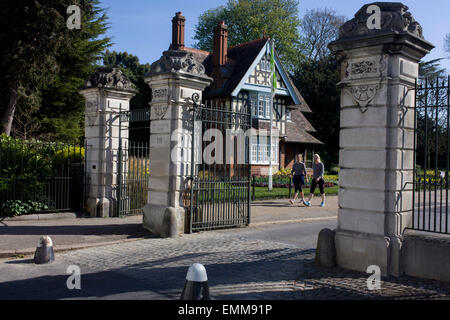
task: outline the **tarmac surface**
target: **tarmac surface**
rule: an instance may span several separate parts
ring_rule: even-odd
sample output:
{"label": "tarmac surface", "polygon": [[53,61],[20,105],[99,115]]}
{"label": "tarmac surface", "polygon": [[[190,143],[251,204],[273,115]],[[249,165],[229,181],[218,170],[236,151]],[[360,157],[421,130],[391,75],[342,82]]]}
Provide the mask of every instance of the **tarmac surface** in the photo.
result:
{"label": "tarmac surface", "polygon": [[[102,245],[133,241],[155,237],[142,227],[142,216],[131,216],[120,218],[72,218],[76,215],[68,215],[66,219],[49,219],[18,221],[11,219],[0,220],[0,258],[31,255],[35,252],[37,244],[41,236],[47,235],[52,238],[55,251],[64,251]],[[271,224],[328,220],[337,218],[338,203],[337,197],[329,197],[326,207],[322,208],[318,206],[320,199],[315,199],[316,205],[310,208],[297,204],[293,206],[289,204],[287,200],[278,200],[254,202],[252,206],[251,221],[250,227],[254,227]]]}
{"label": "tarmac surface", "polygon": [[[44,299],[157,300],[179,300],[184,284],[187,271],[192,263],[201,263],[206,267],[211,295],[215,300],[339,300],[406,299],[424,300],[435,299],[450,300],[450,283],[403,277],[382,277],[379,290],[369,290],[367,283],[370,274],[335,268],[323,268],[315,265],[314,260],[318,232],[324,228],[336,229],[337,198],[330,197],[326,208],[314,207],[291,206],[284,201],[267,201],[254,203],[252,210],[252,223],[250,227],[186,234],[176,238],[159,239],[141,228],[141,217],[129,217],[121,219],[65,219],[50,221],[21,222],[3,221],[4,225],[0,227],[0,242],[4,245],[3,239],[19,251],[36,243],[40,236],[46,234],[51,235],[56,246],[74,246],[82,240],[85,247],[57,251],[54,262],[46,265],[34,265],[31,254],[0,259],[0,300]],[[76,266],[80,271],[80,289],[70,290],[67,285],[71,280],[68,266]]]}

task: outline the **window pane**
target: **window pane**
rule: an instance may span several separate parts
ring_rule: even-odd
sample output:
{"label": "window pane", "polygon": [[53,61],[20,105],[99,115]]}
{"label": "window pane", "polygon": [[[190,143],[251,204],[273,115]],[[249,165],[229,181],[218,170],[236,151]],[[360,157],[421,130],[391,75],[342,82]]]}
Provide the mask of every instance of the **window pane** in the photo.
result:
{"label": "window pane", "polygon": [[260,99],[259,104],[259,116],[263,117],[265,116],[264,112],[265,114],[265,108],[264,101],[261,101]]}

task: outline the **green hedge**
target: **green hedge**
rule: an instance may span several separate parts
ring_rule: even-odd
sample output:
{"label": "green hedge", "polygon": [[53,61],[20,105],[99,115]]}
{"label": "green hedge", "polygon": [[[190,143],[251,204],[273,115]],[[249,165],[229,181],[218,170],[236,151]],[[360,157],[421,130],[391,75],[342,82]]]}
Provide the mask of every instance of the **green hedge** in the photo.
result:
{"label": "green hedge", "polygon": [[68,176],[70,164],[83,163],[85,154],[84,147],[52,142],[46,142],[35,140],[23,140],[7,136],[3,133],[0,137],[0,215],[6,215],[25,214],[38,211],[46,210],[52,205],[52,201],[48,196],[48,183],[54,177]]}

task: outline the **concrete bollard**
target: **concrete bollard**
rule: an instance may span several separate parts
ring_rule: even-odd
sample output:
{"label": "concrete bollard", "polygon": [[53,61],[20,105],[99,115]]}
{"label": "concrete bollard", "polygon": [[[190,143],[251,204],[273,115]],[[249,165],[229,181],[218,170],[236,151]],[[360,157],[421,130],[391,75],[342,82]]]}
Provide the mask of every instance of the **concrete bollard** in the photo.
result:
{"label": "concrete bollard", "polygon": [[44,236],[39,239],[38,245],[35,252],[34,259],[35,264],[43,264],[50,263],[54,261],[54,254],[52,242],[51,238],[48,236]]}
{"label": "concrete bollard", "polygon": [[186,278],[186,282],[181,296],[181,300],[211,300],[209,290],[207,275],[205,267],[201,264],[196,263],[191,265],[188,271]]}
{"label": "concrete bollard", "polygon": [[320,266],[324,267],[333,268],[337,266],[336,259],[335,234],[335,230],[324,229],[319,232],[316,252],[315,263]]}

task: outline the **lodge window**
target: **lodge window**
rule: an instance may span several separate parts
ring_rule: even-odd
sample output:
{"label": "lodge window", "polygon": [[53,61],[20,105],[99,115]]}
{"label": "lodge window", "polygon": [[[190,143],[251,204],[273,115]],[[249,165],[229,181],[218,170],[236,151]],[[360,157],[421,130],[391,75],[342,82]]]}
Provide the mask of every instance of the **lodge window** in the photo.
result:
{"label": "lodge window", "polygon": [[262,118],[265,118],[266,116],[266,105],[264,100],[258,100],[258,116]]}
{"label": "lodge window", "polygon": [[264,119],[270,119],[270,95],[265,94],[261,93],[257,93],[250,95],[252,110],[252,115],[257,118]]}
{"label": "lodge window", "polygon": [[[253,136],[251,140],[251,164],[256,165],[269,165],[270,159],[270,152],[269,143],[270,137]],[[272,165],[278,165],[279,144],[278,139],[274,138],[272,142]]]}

